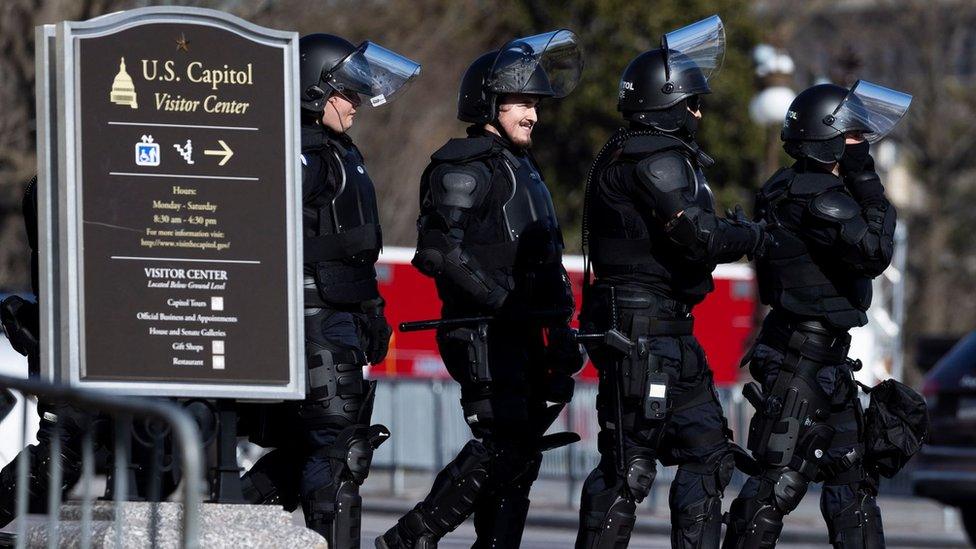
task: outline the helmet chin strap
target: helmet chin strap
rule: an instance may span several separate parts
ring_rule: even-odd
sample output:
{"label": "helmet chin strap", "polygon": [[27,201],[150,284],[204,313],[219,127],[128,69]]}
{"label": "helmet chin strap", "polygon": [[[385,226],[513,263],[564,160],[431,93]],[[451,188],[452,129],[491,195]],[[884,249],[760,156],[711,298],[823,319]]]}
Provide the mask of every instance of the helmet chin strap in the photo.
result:
{"label": "helmet chin strap", "polygon": [[343,123],[342,117],[338,110],[333,103],[327,100],[327,104],[334,110],[337,116],[338,123],[342,131],[339,133],[346,133],[347,129]]}

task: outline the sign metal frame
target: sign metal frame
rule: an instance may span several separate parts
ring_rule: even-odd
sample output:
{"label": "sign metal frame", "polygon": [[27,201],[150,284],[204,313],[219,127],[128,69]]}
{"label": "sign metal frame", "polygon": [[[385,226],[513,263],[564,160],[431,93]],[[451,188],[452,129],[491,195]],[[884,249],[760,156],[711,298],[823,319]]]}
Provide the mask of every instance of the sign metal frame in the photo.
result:
{"label": "sign metal frame", "polygon": [[[46,379],[74,386],[114,391],[129,395],[251,399],[258,400],[300,399],[305,397],[304,326],[302,282],[301,199],[298,190],[301,176],[298,95],[299,55],[297,33],[264,28],[229,14],[204,8],[167,6],[136,9],[107,15],[82,22],[66,22],[36,27],[38,200],[41,331],[51,336],[41,338],[41,371]],[[81,188],[80,96],[79,92],[78,49],[80,40],[102,37],[134,27],[162,23],[214,27],[235,33],[249,41],[281,49],[284,78],[281,89],[284,96],[285,170],[285,207],[287,251],[287,344],[289,348],[289,382],[283,385],[196,381],[112,381],[83,379],[84,343],[84,269]],[[139,356],[129,359],[138,365]]]}

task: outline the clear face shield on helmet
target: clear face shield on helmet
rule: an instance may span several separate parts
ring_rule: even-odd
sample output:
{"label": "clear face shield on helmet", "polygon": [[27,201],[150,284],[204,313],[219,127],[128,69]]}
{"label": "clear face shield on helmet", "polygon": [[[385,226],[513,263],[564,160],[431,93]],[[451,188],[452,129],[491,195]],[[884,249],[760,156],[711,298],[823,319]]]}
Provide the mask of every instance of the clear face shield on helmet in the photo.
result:
{"label": "clear face shield on helmet", "polygon": [[508,43],[499,51],[489,75],[487,83],[489,90],[497,94],[530,94],[558,98],[566,97],[578,84],[583,67],[582,53],[577,36],[566,28],[555,31],[516,39]]}
{"label": "clear face shield on helmet", "polygon": [[891,132],[906,113],[912,100],[911,95],[863,80],[858,80],[834,112],[825,119],[824,123],[843,133],[852,132],[861,132],[866,140],[870,143],[878,142]]}
{"label": "clear face shield on helmet", "polygon": [[370,106],[378,107],[391,101],[403,91],[411,81],[420,74],[421,65],[375,43],[367,41],[360,45],[358,49],[340,62],[331,72],[327,81],[339,93],[347,96],[354,93],[364,97]]}
{"label": "clear face shield on helmet", "polygon": [[661,48],[667,52],[667,80],[675,86],[674,91],[686,94],[710,93],[708,83],[720,69],[724,58],[726,41],[724,26],[718,14],[667,33],[662,38]]}

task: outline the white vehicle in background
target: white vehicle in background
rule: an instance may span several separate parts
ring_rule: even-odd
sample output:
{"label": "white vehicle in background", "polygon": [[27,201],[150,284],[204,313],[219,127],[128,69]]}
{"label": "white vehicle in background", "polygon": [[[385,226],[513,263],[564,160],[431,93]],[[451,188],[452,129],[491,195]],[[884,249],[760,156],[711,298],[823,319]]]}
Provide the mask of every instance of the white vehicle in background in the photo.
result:
{"label": "white vehicle in background", "polygon": [[857,380],[871,387],[888,378],[904,380],[902,328],[904,321],[904,273],[906,257],[906,227],[900,224],[895,231],[895,252],[891,264],[884,273],[873,281],[873,293],[872,304],[867,312],[869,320],[868,325],[851,330],[851,346],[849,356],[862,361],[863,368],[855,374]]}
{"label": "white vehicle in background", "polygon": [[[0,466],[4,466],[12,460],[24,446],[22,438],[22,429],[24,414],[27,413],[27,431],[28,437],[27,444],[36,443],[36,434],[39,422],[36,412],[36,402],[32,399],[27,399],[26,406],[23,399],[16,391],[17,403],[13,409],[6,417],[0,418]],[[0,375],[25,378],[28,374],[28,363],[26,358],[14,350],[0,329]]]}

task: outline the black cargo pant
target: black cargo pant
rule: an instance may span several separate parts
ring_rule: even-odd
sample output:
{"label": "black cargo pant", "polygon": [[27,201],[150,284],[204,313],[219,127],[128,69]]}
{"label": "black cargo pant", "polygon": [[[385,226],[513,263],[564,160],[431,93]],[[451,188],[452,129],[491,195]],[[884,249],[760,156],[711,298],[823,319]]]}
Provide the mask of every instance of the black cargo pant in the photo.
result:
{"label": "black cargo pant", "polygon": [[[359,452],[356,439],[349,438],[352,427],[368,427],[372,401],[367,392],[372,382],[364,382],[362,369],[366,362],[365,351],[368,345],[365,316],[360,313],[342,311],[328,308],[305,308],[305,344],[307,369],[322,368],[322,373],[310,373],[309,394],[304,401],[244,408],[242,427],[255,443],[276,448],[261,458],[242,478],[245,498],[252,503],[280,504],[291,511],[301,502],[306,514],[306,523],[335,544],[339,540],[358,546],[359,529],[358,486],[368,473],[368,459],[363,462],[366,470],[352,471],[346,458],[351,450]],[[353,500],[357,506],[349,517],[341,516],[343,498]]]}
{"label": "black cargo pant", "polygon": [[384,547],[415,547],[419,543],[434,543],[461,524],[473,513],[477,539],[473,547],[519,547],[529,505],[529,491],[538,474],[544,448],[543,435],[563,408],[568,395],[552,395],[553,374],[545,368],[545,346],[542,326],[512,319],[437,332],[437,339],[441,355],[452,378],[460,384],[463,413],[474,437],[437,476],[427,497],[380,539]]}
{"label": "black cargo pant", "polygon": [[[720,538],[722,494],[735,468],[727,427],[702,347],[691,333],[690,307],[650,293],[615,289],[614,307],[606,287],[596,286],[584,302],[582,332],[604,332],[615,323],[612,318],[615,309],[617,327],[638,346],[628,357],[601,345],[590,348],[590,355],[601,376],[596,410],[601,428],[598,441],[601,460],[583,484],[577,548],[626,547],[636,518],[636,505],[648,495],[656,474],[656,462],[679,466],[669,494],[672,522],[672,546],[677,547],[717,547]],[[617,394],[621,395],[621,411],[617,411]],[[622,426],[622,441],[617,433]]]}
{"label": "black cargo pant", "polygon": [[[782,518],[799,504],[810,482],[823,482],[820,507],[829,530],[829,542],[837,548],[882,548],[884,544],[880,510],[876,502],[877,477],[866,472],[863,466],[864,449],[862,411],[850,364],[846,360],[849,338],[846,333],[832,334],[808,331],[785,321],[774,312],[768,316],[755,345],[742,362],[748,362],[752,377],[761,384],[766,414],[758,410],[750,429],[750,448],[764,470],[762,474],[750,478],[732,504],[729,515],[729,527],[723,548],[773,548],[782,528]],[[792,447],[786,442],[792,408],[800,409],[804,398],[810,401],[804,414],[810,421],[799,418]],[[821,406],[808,387],[819,388],[824,401]],[[789,375],[793,381],[776,384],[781,375]],[[763,429],[771,430],[772,436],[762,436]],[[823,407],[823,414],[818,414],[812,409]]]}

